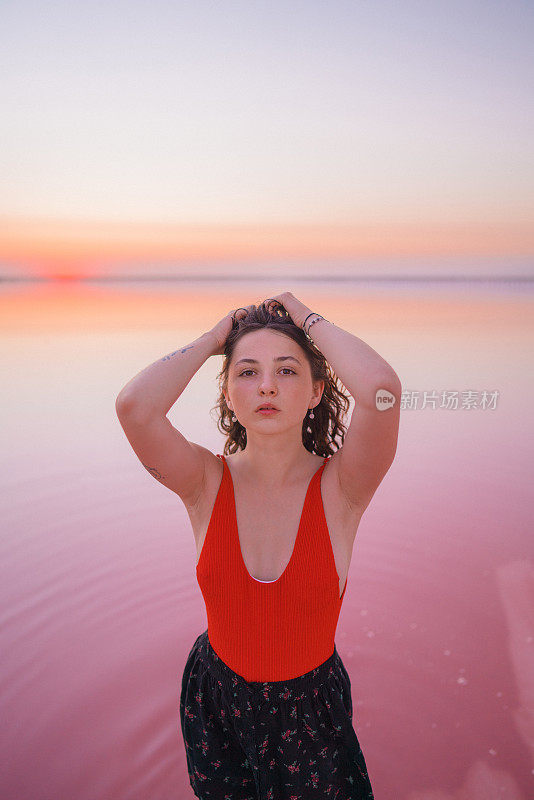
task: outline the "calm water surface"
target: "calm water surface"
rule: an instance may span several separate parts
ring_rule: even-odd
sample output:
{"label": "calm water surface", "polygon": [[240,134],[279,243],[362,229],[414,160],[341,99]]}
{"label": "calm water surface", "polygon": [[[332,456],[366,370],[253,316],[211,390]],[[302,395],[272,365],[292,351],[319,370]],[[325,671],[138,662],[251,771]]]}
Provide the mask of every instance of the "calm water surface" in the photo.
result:
{"label": "calm water surface", "polygon": [[[396,459],[364,515],[358,531],[335,642],[351,677],[356,727],[377,800],[526,800],[534,795],[534,557],[531,489],[533,297],[525,288],[308,286],[150,286],[7,286],[0,293],[3,404],[1,580],[1,797],[5,800],[183,800],[191,797],[179,718],[180,679],[190,647],[207,625],[202,596],[195,578],[195,545],[187,513],[179,498],[148,475],[129,446],[115,414],[114,400],[121,387],[147,364],[198,337],[228,311],[288,289],[332,321],[364,339],[391,363],[401,378],[405,395]],[[221,453],[224,442],[215,425],[216,377],[223,358],[214,356],[204,363],[168,416],[188,438]],[[459,392],[458,408],[442,408],[442,392]],[[486,409],[480,406],[483,391],[499,395]]]}

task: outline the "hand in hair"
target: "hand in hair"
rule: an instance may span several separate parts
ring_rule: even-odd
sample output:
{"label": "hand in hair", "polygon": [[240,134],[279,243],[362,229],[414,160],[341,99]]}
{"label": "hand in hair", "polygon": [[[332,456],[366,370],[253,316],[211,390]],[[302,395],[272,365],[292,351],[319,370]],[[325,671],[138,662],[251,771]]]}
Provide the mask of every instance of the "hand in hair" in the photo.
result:
{"label": "hand in hair", "polygon": [[300,301],[290,292],[283,292],[272,298],[268,298],[264,303],[265,307],[272,313],[277,313],[280,305],[291,318],[293,322],[296,326],[301,328],[305,319],[312,311]]}

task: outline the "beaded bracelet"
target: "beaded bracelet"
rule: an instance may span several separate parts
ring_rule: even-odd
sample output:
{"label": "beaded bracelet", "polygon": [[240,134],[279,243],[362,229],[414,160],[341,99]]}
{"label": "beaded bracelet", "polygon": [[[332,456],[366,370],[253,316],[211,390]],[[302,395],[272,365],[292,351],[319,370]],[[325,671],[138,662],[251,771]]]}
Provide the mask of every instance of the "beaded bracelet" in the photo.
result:
{"label": "beaded bracelet", "polygon": [[[319,321],[323,320],[327,321],[324,317],[320,315],[313,312],[308,315],[304,321],[302,328],[303,328],[305,334],[310,341],[315,344],[312,338],[309,334],[309,332],[312,326]],[[308,331],[305,330],[305,324],[309,317],[315,314],[317,319],[312,320],[308,327]]]}

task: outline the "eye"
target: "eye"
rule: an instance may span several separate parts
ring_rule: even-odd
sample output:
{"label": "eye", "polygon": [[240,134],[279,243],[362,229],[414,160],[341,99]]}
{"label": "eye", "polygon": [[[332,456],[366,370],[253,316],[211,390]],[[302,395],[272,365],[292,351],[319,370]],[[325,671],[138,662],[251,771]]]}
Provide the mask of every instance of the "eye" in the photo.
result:
{"label": "eye", "polygon": [[[255,371],[251,369],[247,369],[240,373],[239,376],[240,377],[246,374],[247,373],[249,373]],[[296,374],[295,371],[290,368],[282,368],[282,372],[283,370],[287,370],[293,374]]]}

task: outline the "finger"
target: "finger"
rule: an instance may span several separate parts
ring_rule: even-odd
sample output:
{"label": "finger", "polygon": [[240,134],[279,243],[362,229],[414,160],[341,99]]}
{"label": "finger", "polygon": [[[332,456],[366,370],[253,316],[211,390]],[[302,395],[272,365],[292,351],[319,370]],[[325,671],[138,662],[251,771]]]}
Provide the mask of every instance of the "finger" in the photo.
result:
{"label": "finger", "polygon": [[274,298],[268,298],[268,299],[264,301],[264,306],[268,309],[266,310],[271,311],[278,305],[280,305],[279,301]]}
{"label": "finger", "polygon": [[[248,312],[248,309],[244,307],[239,307],[239,308],[235,310],[232,316],[234,322],[237,318],[240,319],[244,318]],[[243,314],[239,314],[240,310],[246,312]]]}

